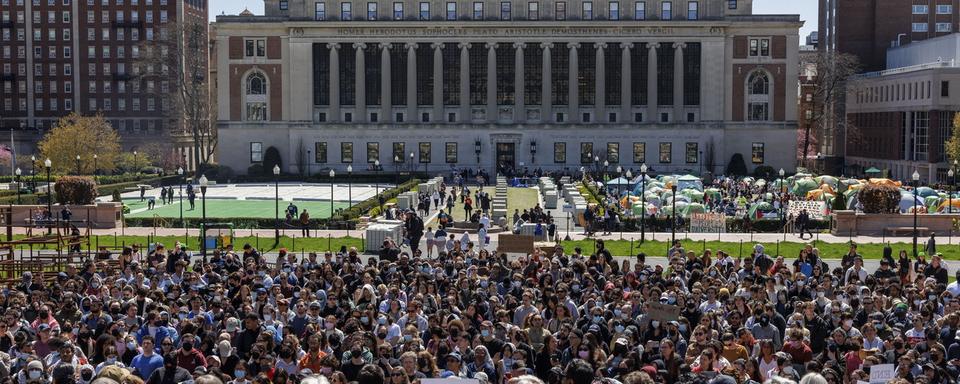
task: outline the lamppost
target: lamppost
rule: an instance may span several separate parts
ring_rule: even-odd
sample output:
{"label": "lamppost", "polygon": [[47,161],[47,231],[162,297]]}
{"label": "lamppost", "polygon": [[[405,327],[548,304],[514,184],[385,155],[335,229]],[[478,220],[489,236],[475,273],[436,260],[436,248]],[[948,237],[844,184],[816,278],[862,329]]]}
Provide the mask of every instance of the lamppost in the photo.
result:
{"label": "lamppost", "polygon": [[603,164],[603,178],[605,182],[609,179],[608,170],[608,168],[610,164],[608,160],[605,160]]}
{"label": "lamppost", "polygon": [[[623,171],[622,166],[618,165],[616,169],[618,178],[622,177]],[[617,192],[618,199],[621,193],[621,183],[618,179]]]}
{"label": "lamppost", "polygon": [[535,164],[536,162],[537,143],[533,140],[531,140],[530,144],[531,164]]}
{"label": "lamppost", "polygon": [[703,171],[702,173],[703,165],[703,151],[701,150],[697,152],[699,153],[698,159],[699,171],[698,175],[701,177],[702,180],[703,176]]}
{"label": "lamppost", "polygon": [[784,202],[784,178],[785,172],[783,168],[779,169],[779,173],[780,193],[781,191],[780,200],[780,216],[781,224],[784,220],[784,209],[785,211]]}
{"label": "lamppost", "polygon": [[400,163],[401,159],[399,155],[395,155],[394,159],[396,171],[395,183],[398,188],[400,184]]}
{"label": "lamppost", "polygon": [[186,226],[183,217],[183,177],[184,171],[182,167],[178,167],[177,171],[178,179],[179,206],[180,214],[180,219],[182,227],[186,230]]}
{"label": "lamppost", "polygon": [[205,261],[206,259],[206,241],[205,237],[206,217],[205,200],[205,196],[209,182],[205,175],[201,175],[199,181],[201,193],[202,205],[202,217],[200,238],[201,242],[201,253]]}
{"label": "lamppost", "polygon": [[947,213],[951,213],[952,209],[952,197],[955,173],[953,168],[950,168],[947,174],[950,180],[950,190],[948,194],[948,205],[946,214]]}
{"label": "lamppost", "polygon": [[641,175],[641,245],[645,240],[645,218],[646,214],[645,195],[645,184],[647,172],[647,167],[645,163],[642,163],[640,167]]}
{"label": "lamppost", "polygon": [[416,169],[416,168],[414,160],[415,155],[412,151],[409,155],[410,161],[409,167],[410,171],[409,179],[407,180],[412,180],[414,176],[413,174]]}
{"label": "lamppost", "polygon": [[138,153],[137,151],[133,151],[134,159],[134,173],[139,173],[138,160]]}
{"label": "lamppost", "polygon": [[279,244],[280,237],[279,222],[279,183],[280,167],[276,163],[272,170],[275,177],[275,244]]}
{"label": "lamppost", "polygon": [[99,171],[98,166],[98,154],[94,153],[96,154],[93,154],[94,168],[94,175],[98,175]]}
{"label": "lamppost", "polygon": [[593,163],[595,172],[595,178],[602,179],[599,174],[599,170],[600,166],[599,161],[599,157],[595,155],[593,159]]}
{"label": "lamppost", "polygon": [[15,171],[16,180],[17,198],[17,204],[19,205],[21,204],[20,183],[21,176],[22,172],[20,168],[18,166]]}
{"label": "lamppost", "polygon": [[[47,182],[47,197],[48,213],[50,218],[53,219],[52,206],[52,191],[50,183],[51,182],[50,175],[52,164],[51,160],[48,158],[43,162],[46,170]],[[48,225],[48,234],[52,232],[52,227]]]}
{"label": "lamppost", "polygon": [[675,183],[670,187],[672,194],[671,196],[672,200],[671,223],[671,244],[675,243],[676,224],[677,222],[676,218],[677,214],[676,209],[676,198],[677,186]]}
{"label": "lamppost", "polygon": [[329,172],[330,180],[330,188],[331,192],[330,205],[331,210],[330,214],[330,218],[332,219],[334,211],[334,203],[333,198],[334,186],[334,182],[335,172],[332,168]]}
{"label": "lamppost", "polygon": [[353,167],[352,169],[352,165],[348,165],[347,169],[348,175],[348,202],[351,206],[352,204],[352,180],[351,182]]}
{"label": "lamppost", "polygon": [[917,189],[919,185],[920,176],[917,170],[915,170],[912,175],[912,179],[914,183],[913,198],[914,196],[913,207],[913,255],[915,259],[917,256],[917,207],[916,203],[918,194]]}
{"label": "lamppost", "polygon": [[376,196],[378,202],[378,206],[382,212],[382,204],[380,204],[379,187],[380,162],[378,158],[374,163],[374,170],[376,174],[375,183],[375,198]]}
{"label": "lamppost", "polygon": [[81,157],[78,153],[75,158],[76,162],[77,175],[81,175],[81,168],[80,161]]}
{"label": "lamppost", "polygon": [[36,192],[36,173],[35,171],[37,158],[33,155],[32,154],[30,158],[31,160],[31,192],[34,193]]}

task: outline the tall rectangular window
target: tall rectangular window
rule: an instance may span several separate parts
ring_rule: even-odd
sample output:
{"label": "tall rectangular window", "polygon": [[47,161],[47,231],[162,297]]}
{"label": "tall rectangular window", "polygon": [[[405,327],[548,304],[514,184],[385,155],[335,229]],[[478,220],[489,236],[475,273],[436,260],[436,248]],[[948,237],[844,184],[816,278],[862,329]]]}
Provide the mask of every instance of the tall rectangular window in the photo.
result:
{"label": "tall rectangular window", "polygon": [[501,1],[500,14],[500,19],[503,20],[511,20],[512,12],[512,6],[511,2],[507,1],[503,1],[502,3]]}
{"label": "tall rectangular window", "polygon": [[758,142],[753,142],[752,145],[751,159],[753,164],[764,164],[764,143]]}
{"label": "tall rectangular window", "polygon": [[645,143],[641,142],[633,142],[633,163],[637,164],[641,164],[645,163]]}
{"label": "tall rectangular window", "polygon": [[406,72],[407,64],[407,49],[403,43],[393,43],[391,46],[390,62],[391,80],[391,100],[393,105],[402,106],[407,105],[406,90],[408,82]]}
{"label": "tall rectangular window", "polygon": [[580,153],[581,159],[581,164],[592,164],[594,160],[593,147],[593,143],[587,142],[581,144],[581,149]]}
{"label": "tall rectangular window", "polygon": [[674,78],[674,49],[671,43],[662,43],[656,50],[658,64],[657,67],[657,94],[657,100],[651,100],[659,105],[673,105],[674,87],[673,88]]}
{"label": "tall rectangular window", "polygon": [[661,19],[664,20],[668,20],[672,19],[672,2],[669,1],[665,1],[661,3]]}
{"label": "tall rectangular window", "polygon": [[454,142],[446,142],[445,145],[445,162],[449,164],[456,164],[458,161],[458,143]]}
{"label": "tall rectangular window", "polygon": [[566,163],[566,142],[554,142],[554,162],[559,164]]}
{"label": "tall rectangular window", "polygon": [[354,52],[352,44],[346,43],[341,43],[340,47],[339,62],[339,71],[340,77],[339,79],[340,105],[355,105],[356,101],[356,91],[355,87],[356,81],[356,55],[350,53]]}
{"label": "tall rectangular window", "polygon": [[542,62],[543,52],[538,43],[527,43],[527,47],[523,49],[524,59],[524,101],[526,105],[541,105],[542,101],[542,83],[543,79],[542,66]]}
{"label": "tall rectangular window", "polygon": [[288,0],[280,0],[279,3],[279,9],[282,10],[288,10],[289,8]]}
{"label": "tall rectangular window", "polygon": [[328,158],[327,151],[328,153],[327,146],[327,142],[315,142],[314,159],[315,163],[326,163]]}
{"label": "tall rectangular window", "polygon": [[612,164],[617,164],[620,162],[620,158],[619,151],[620,153],[619,143],[615,142],[607,142],[606,161]]}
{"label": "tall rectangular window", "polygon": [[684,81],[684,105],[700,105],[701,53],[701,44],[697,42],[695,43],[687,43],[683,50],[684,62],[683,61]]}
{"label": "tall rectangular window", "polygon": [[555,43],[552,50],[551,61],[551,78],[553,82],[553,86],[551,90],[552,95],[544,95],[544,97],[550,96],[553,105],[567,105],[569,102],[569,64],[569,47],[564,43]]}
{"label": "tall rectangular window", "polygon": [[642,105],[647,105],[647,88],[648,76],[647,72],[648,52],[647,44],[639,43],[641,44],[635,44],[634,48],[630,50],[631,58],[631,70],[633,75],[631,77],[631,98],[630,103],[637,106]]}
{"label": "tall rectangular window", "polygon": [[672,163],[672,143],[668,142],[661,142],[659,145],[659,163]]}
{"label": "tall rectangular window", "polygon": [[598,80],[596,77],[596,49],[594,43],[582,43],[580,48],[577,50],[579,74],[578,79],[578,93],[579,105],[584,106],[596,105],[596,83]]}
{"label": "tall rectangular window", "polygon": [[417,105],[433,105],[433,85],[435,80],[433,76],[433,49],[429,43],[419,43],[416,49],[416,70],[417,74],[416,83]]}
{"label": "tall rectangular window", "polygon": [[366,105],[381,105],[381,75],[383,68],[381,68],[381,58],[380,60],[381,50],[378,44],[367,44],[364,54],[365,64],[364,68],[365,88],[365,99]]}
{"label": "tall rectangular window", "polygon": [[698,9],[699,11],[699,2],[697,1],[689,1],[688,3],[687,18],[689,20],[698,20],[699,18]]}
{"label": "tall rectangular window", "polygon": [[392,161],[395,163],[405,163],[405,142],[393,142],[392,153],[393,156]]}
{"label": "tall rectangular window", "polygon": [[373,164],[380,159],[380,151],[378,142],[368,142],[367,144],[366,159],[367,164]]}
{"label": "tall rectangular window", "polygon": [[353,163],[353,142],[341,142],[341,163]]}
{"label": "tall rectangular window", "polygon": [[394,2],[393,5],[393,19],[396,20],[403,20],[403,7],[404,3],[400,2]]}
{"label": "tall rectangular window", "polygon": [[694,142],[686,142],[685,158],[685,162],[689,164],[694,164],[699,162],[699,156],[698,143]]}
{"label": "tall rectangular window", "polygon": [[330,57],[330,50],[325,43],[315,43],[313,46],[313,69],[314,105],[329,105]]}
{"label": "tall rectangular window", "polygon": [[352,3],[348,2],[342,2],[341,5],[341,12],[340,19],[344,21],[348,21],[352,19]]}
{"label": "tall rectangular window", "polygon": [[736,0],[728,0],[728,9],[734,10],[737,9],[738,5],[738,1]]}
{"label": "tall rectangular window", "polygon": [[[949,81],[941,81],[941,97],[949,97]],[[948,120],[946,121],[951,121],[952,119]]]}
{"label": "tall rectangular window", "polygon": [[446,20],[457,20],[457,3],[455,2],[447,2],[446,5]]}
{"label": "tall rectangular window", "polygon": [[516,70],[515,66],[516,62],[515,59],[516,51],[511,44],[498,44],[496,49],[497,97],[497,105],[514,105],[516,87],[515,76]]}
{"label": "tall rectangular window", "polygon": [[593,18],[593,6],[592,8],[593,3],[590,1],[583,1],[582,4],[582,8],[581,19],[586,20],[592,20]]}
{"label": "tall rectangular window", "polygon": [[316,2],[315,5],[315,21],[321,21],[325,19],[325,3],[323,2]]}
{"label": "tall rectangular window", "polygon": [[487,87],[487,49],[483,43],[473,43],[469,49],[469,69],[470,105],[485,105],[487,101],[486,99]]}
{"label": "tall rectangular window", "polygon": [[619,20],[620,18],[620,3],[617,1],[612,1],[608,3],[609,9],[609,16],[608,16],[610,20]]}
{"label": "tall rectangular window", "polygon": [[479,1],[473,3],[473,19],[476,20],[483,20],[484,18],[484,3]]}
{"label": "tall rectangular window", "polygon": [[250,142],[250,163],[259,163],[263,161],[263,151],[262,142]]}
{"label": "tall rectangular window", "polygon": [[558,20],[566,20],[566,2],[564,1],[559,1],[555,3],[555,19]]}
{"label": "tall rectangular window", "polygon": [[420,2],[419,5],[419,20],[430,20],[430,3],[428,2]]}
{"label": "tall rectangular window", "polygon": [[[622,83],[622,59],[623,51],[619,43],[609,43],[604,50],[604,78],[596,80],[603,81],[605,85],[605,95],[597,95],[597,97],[604,97],[605,105],[621,105],[622,102],[630,102],[621,100],[621,90],[624,85]],[[628,116],[622,116],[624,119]]]}
{"label": "tall rectangular window", "polygon": [[367,5],[367,20],[377,20],[378,15],[377,14],[377,3],[375,2],[368,2]]}
{"label": "tall rectangular window", "polygon": [[444,105],[460,105],[460,61],[459,48],[457,43],[445,43],[442,49],[443,70],[443,99]]}
{"label": "tall rectangular window", "polygon": [[539,3],[536,1],[530,1],[532,2],[528,2],[528,13],[527,18],[530,20],[539,20]]}
{"label": "tall rectangular window", "polygon": [[419,163],[424,164],[428,164],[432,162],[432,146],[431,142],[420,142],[418,146],[418,151]]}

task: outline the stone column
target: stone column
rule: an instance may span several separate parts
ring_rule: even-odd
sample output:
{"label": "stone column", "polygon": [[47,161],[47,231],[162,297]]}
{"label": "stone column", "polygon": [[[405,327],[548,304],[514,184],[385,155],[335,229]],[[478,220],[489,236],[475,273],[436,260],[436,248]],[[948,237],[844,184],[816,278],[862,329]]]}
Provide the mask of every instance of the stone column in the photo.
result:
{"label": "stone column", "polygon": [[340,113],[339,80],[340,73],[339,66],[339,56],[338,51],[339,47],[339,43],[328,43],[327,46],[329,49],[329,72],[329,112],[328,121],[334,122],[338,122],[342,119]]}
{"label": "stone column", "polygon": [[494,123],[498,121],[497,104],[497,85],[496,62],[496,51],[497,43],[487,43],[486,47],[488,51],[487,60],[487,95],[486,122]]}
{"label": "stone column", "polygon": [[659,48],[659,43],[648,43],[648,73],[647,96],[647,121],[655,123],[659,121],[658,113],[657,86],[657,67],[658,63],[656,50]]}
{"label": "stone column", "polygon": [[469,43],[459,43],[458,46],[460,50],[460,76],[459,80],[460,88],[460,107],[461,111],[460,122],[472,122],[472,112],[470,96],[470,85],[469,78],[470,74],[469,69],[469,51],[471,44]]}
{"label": "stone column", "polygon": [[542,58],[542,74],[541,107],[540,109],[541,121],[545,123],[554,121],[552,114],[552,57],[551,52],[553,47],[553,43],[540,43],[543,49]]}
{"label": "stone column", "polygon": [[569,43],[569,71],[568,78],[569,82],[568,97],[568,104],[569,122],[574,123],[580,121],[579,114],[579,107],[578,92],[579,88],[578,63],[578,49],[581,45],[578,43]]}
{"label": "stone column", "polygon": [[434,43],[431,46],[433,49],[433,115],[434,115],[430,122],[442,122],[446,121],[443,112],[443,83],[442,72],[443,66],[442,53],[443,43]]}
{"label": "stone column", "polygon": [[525,107],[524,90],[525,75],[524,70],[524,50],[527,44],[523,43],[514,43],[513,46],[515,50],[515,99],[513,117],[514,123],[522,123],[527,121],[526,111]]}
{"label": "stone column", "polygon": [[631,114],[632,108],[632,62],[631,51],[634,43],[624,42],[620,44],[622,49],[621,64],[621,117],[618,122],[628,122],[633,121]]}
{"label": "stone column", "polygon": [[599,123],[609,121],[606,116],[605,103],[605,51],[607,47],[607,43],[596,43],[595,66],[595,107],[594,121]]}
{"label": "stone column", "polygon": [[683,79],[684,69],[683,50],[685,47],[685,43],[675,43],[673,46],[675,50],[674,65],[674,98],[673,102],[674,106],[674,122],[682,122],[686,121],[684,112],[684,83]]}
{"label": "stone column", "polygon": [[391,47],[391,43],[380,43],[379,47],[381,50],[381,115],[380,122],[387,123],[393,122],[392,100],[391,85],[392,87],[391,60],[390,51]]}
{"label": "stone column", "polygon": [[409,123],[415,123],[420,121],[419,116],[417,116],[417,76],[417,68],[416,51],[417,43],[406,43],[407,53],[407,117],[405,121]]}
{"label": "stone column", "polygon": [[360,123],[368,121],[366,110],[365,89],[365,55],[366,43],[354,43],[353,46],[355,50],[355,64],[356,70],[355,74],[356,78],[355,83],[355,98],[356,96],[354,121]]}

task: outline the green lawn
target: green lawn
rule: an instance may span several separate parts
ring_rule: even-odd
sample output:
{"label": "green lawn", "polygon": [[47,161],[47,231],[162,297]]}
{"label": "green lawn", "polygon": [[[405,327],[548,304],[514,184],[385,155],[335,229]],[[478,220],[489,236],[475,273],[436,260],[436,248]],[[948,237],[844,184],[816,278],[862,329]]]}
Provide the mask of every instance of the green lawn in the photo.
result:
{"label": "green lawn", "polygon": [[[296,237],[282,236],[279,245],[274,245],[274,236],[249,236],[249,232],[238,230],[233,234],[237,237],[232,241],[237,251],[245,244],[250,244],[262,251],[275,251],[280,248],[286,248],[290,250],[302,251],[325,251],[329,250],[336,251],[342,246],[355,247],[359,250],[363,250],[363,243],[361,237],[337,238],[330,238],[326,237],[318,238],[301,238],[299,230],[292,230],[285,232],[289,235],[296,235]],[[96,249],[100,246],[117,249],[125,245],[138,244],[145,247],[147,244],[159,242],[171,248],[176,241],[184,244],[191,250],[198,251],[200,248],[197,236],[162,236],[152,237],[138,236],[104,235],[91,237],[91,249]],[[363,231],[351,232],[351,236],[361,236]],[[215,236],[215,232],[211,231],[208,235]],[[41,246],[33,249],[43,249]],[[24,236],[15,236],[16,239]],[[84,244],[83,249],[87,248]]]}
{"label": "green lawn", "polygon": [[[275,202],[271,200],[223,200],[207,199],[207,217],[218,218],[273,218],[275,214]],[[155,216],[167,218],[180,218],[180,204],[161,205],[158,198],[154,210],[147,210],[126,215],[126,217],[137,218],[151,218]],[[299,207],[300,211],[307,210],[311,217],[317,219],[326,218],[331,215],[331,205],[329,201],[298,201],[293,203]],[[188,218],[197,218],[202,216],[202,209],[203,205],[200,199],[196,199],[194,211],[189,209],[189,202],[184,198],[183,215]],[[146,202],[140,202],[138,198],[123,201],[133,211],[146,207]],[[349,203],[341,202],[334,202],[333,209],[344,209],[349,207]],[[284,210],[290,202],[280,201],[280,215],[282,219],[285,215]]]}
{"label": "green lawn", "polygon": [[[611,251],[615,256],[635,255],[641,251],[650,256],[665,256],[670,245],[669,241],[647,241],[641,246],[639,241],[632,242],[625,240],[605,241],[605,247]],[[710,249],[715,253],[719,250],[723,250],[734,257],[750,255],[755,243],[745,242],[691,241],[681,241],[685,249],[694,251],[698,254],[705,249]],[[800,250],[808,243],[788,242],[763,243],[766,253],[773,256],[780,255],[789,258],[797,257]],[[839,243],[809,242],[819,249],[822,258],[831,259],[838,259],[848,252],[849,246],[845,243]],[[884,244],[858,244],[858,252],[866,259],[880,259],[883,253]],[[942,244],[937,247],[937,251],[943,254],[945,259],[952,260],[960,260],[960,245],[947,246]],[[564,246],[568,249],[579,246],[587,253],[594,252],[594,242],[589,240],[563,242]],[[912,243],[891,243],[895,259],[901,250],[905,250],[912,255]],[[923,251],[923,239],[918,240],[918,250]],[[657,239],[667,239],[663,234],[658,234]],[[682,239],[684,235],[678,234],[678,239]]]}

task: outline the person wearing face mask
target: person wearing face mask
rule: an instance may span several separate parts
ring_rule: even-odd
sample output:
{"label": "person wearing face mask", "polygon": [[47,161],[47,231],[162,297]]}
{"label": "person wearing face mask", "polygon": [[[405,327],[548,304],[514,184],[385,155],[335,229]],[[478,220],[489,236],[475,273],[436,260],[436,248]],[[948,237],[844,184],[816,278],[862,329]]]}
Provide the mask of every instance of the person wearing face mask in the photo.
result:
{"label": "person wearing face mask", "polygon": [[117,350],[113,345],[106,347],[105,354],[105,360],[96,366],[95,373],[99,374],[105,367],[112,366],[116,366],[122,368],[126,368],[122,361],[119,361],[119,355]]}
{"label": "person wearing face mask", "polygon": [[145,382],[145,384],[163,384],[182,383],[193,379],[191,374],[188,370],[178,366],[177,363],[178,357],[176,352],[171,352],[163,356],[163,367],[155,370],[152,373]]}
{"label": "person wearing face mask", "polygon": [[19,383],[40,384],[45,384],[50,383],[50,377],[44,373],[42,361],[34,360],[28,363],[25,368],[18,373],[17,380]]}
{"label": "person wearing face mask", "polygon": [[40,306],[37,316],[31,324],[32,328],[35,330],[37,330],[41,324],[46,324],[50,329],[54,330],[58,330],[60,327],[59,322],[52,315],[51,317],[50,307],[44,304]]}
{"label": "person wearing face mask", "polygon": [[77,383],[82,384],[90,384],[93,380],[95,376],[95,368],[90,365],[81,365],[79,368],[79,373]]}
{"label": "person wearing face mask", "polygon": [[207,365],[206,360],[202,352],[197,348],[195,348],[196,338],[192,334],[186,333],[181,339],[181,347],[177,352],[177,365],[191,372],[192,372],[198,367],[202,367],[206,368]]}

